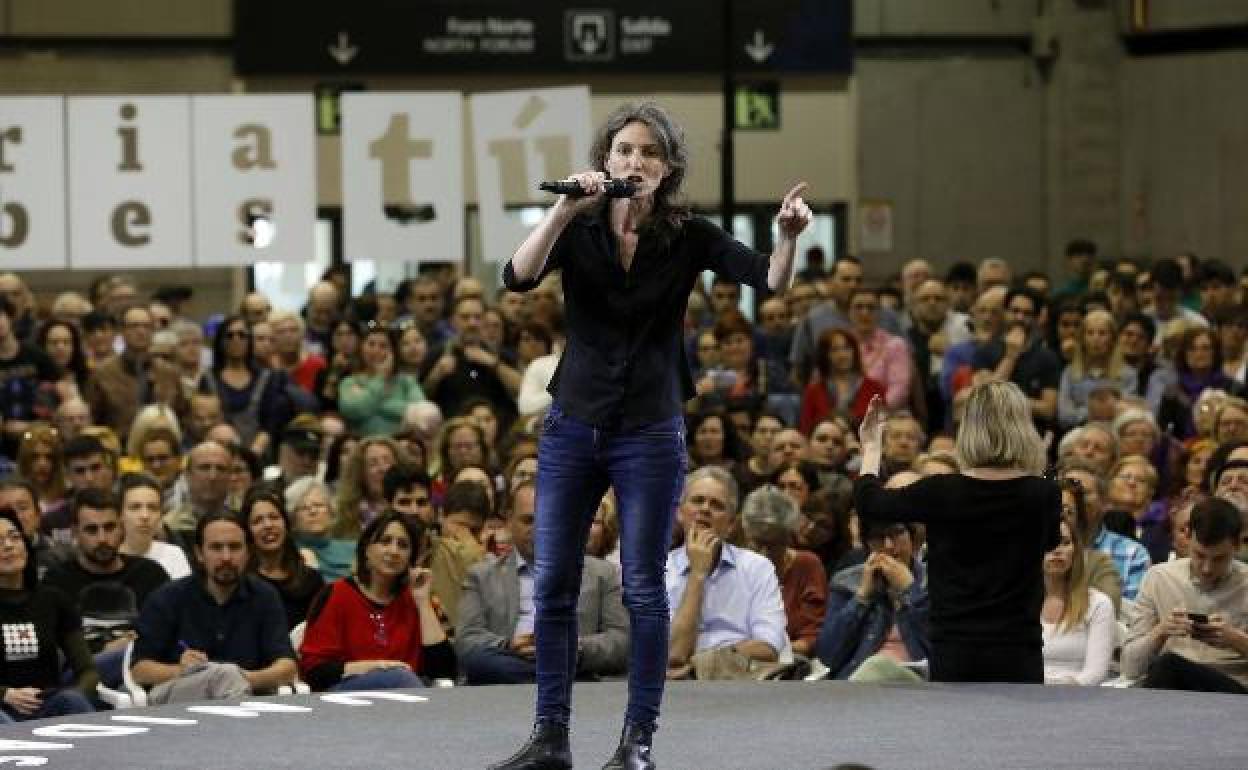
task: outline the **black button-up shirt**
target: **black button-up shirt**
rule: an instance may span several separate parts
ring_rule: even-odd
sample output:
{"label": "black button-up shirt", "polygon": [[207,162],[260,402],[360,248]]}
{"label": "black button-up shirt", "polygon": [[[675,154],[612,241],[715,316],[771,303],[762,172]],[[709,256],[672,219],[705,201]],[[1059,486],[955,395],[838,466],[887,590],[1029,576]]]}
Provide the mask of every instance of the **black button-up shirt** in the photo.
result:
{"label": "black button-up shirt", "polygon": [[152,594],[142,608],[137,625],[138,637],[134,653],[134,661],[150,659],[167,664],[176,664],[186,648],[203,651],[211,661],[234,663],[246,670],[261,670],[281,658],[296,658],[288,636],[285,611],[277,590],[252,575],[242,575],[239,586],[224,604],[219,604],[204,586],[205,577],[194,574],[168,583]]}
{"label": "black button-up shirt", "polygon": [[625,272],[619,258],[618,243],[605,218],[605,207],[596,214],[577,217],[562,231],[538,277],[520,283],[509,260],[504,269],[503,282],[510,291],[531,291],[551,270],[562,269],[567,344],[548,390],[567,414],[597,427],[627,430],[677,416],[694,391],[683,341],[683,323],[688,297],[701,272],[708,270],[766,293],[769,258],[743,245],[706,219],[690,218],[677,230],[647,227],[641,232],[631,267]]}

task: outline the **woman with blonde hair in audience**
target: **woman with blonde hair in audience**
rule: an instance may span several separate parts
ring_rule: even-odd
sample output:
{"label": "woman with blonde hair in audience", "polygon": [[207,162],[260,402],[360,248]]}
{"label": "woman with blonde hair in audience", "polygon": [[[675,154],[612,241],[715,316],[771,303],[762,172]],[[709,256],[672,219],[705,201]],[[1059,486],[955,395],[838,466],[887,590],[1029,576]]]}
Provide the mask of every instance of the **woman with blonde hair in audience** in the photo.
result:
{"label": "woman with blonde hair in audience", "polygon": [[295,543],[283,496],[276,487],[261,484],[251,488],[246,494],[239,509],[241,518],[250,533],[253,546],[250,550],[249,570],[277,590],[286,614],[287,627],[291,629],[304,621],[314,598],[324,586],[324,579],[317,570],[309,566]]}
{"label": "woman with blonde hair in audience", "polygon": [[[1122,595],[1122,580],[1115,563],[1109,554],[1096,549],[1085,547],[1083,551],[1085,564],[1084,569],[1088,584],[1110,598],[1114,608],[1115,615],[1119,614]],[[1078,479],[1063,476],[1060,481],[1062,500],[1062,515],[1074,522],[1080,534],[1079,538],[1082,543],[1088,543],[1086,532],[1090,529],[1084,489]]]}
{"label": "woman with blonde hair in audience", "polygon": [[1072,518],[1063,515],[1060,527],[1061,537],[1057,546],[1045,555],[1043,565],[1045,595],[1040,617],[1043,630],[1044,678],[1046,684],[1098,685],[1106,679],[1115,643],[1116,623],[1113,602],[1101,592],[1089,586],[1084,557],[1084,546],[1080,530]]}
{"label": "woman with blonde hair in audience", "polygon": [[338,519],[334,528],[335,537],[356,538],[364,526],[388,507],[389,503],[384,492],[384,478],[387,471],[399,463],[407,463],[406,455],[392,438],[375,436],[363,438],[349,456],[337,489],[337,505]]}
{"label": "woman with blonde hair in audience", "polygon": [[18,475],[30,481],[35,487],[39,508],[45,512],[64,503],[66,495],[62,439],[58,431],[46,423],[37,422],[31,424],[23,436],[18,448],[17,463]]}
{"label": "woman with blonde hair in audience", "polygon": [[127,473],[120,478],[120,503],[124,534],[124,538],[119,550],[123,553],[150,559],[160,564],[171,579],[178,579],[191,574],[191,567],[183,549],[162,540],[162,520],[167,508],[163,502],[161,482],[153,476],[145,473]]}
{"label": "woman with blonde hair in audience", "polygon": [[960,465],[956,455],[949,452],[929,451],[920,453],[913,464],[913,470],[925,477],[938,474],[955,473],[960,472]]}
{"label": "woman with blonde hair in audience", "polygon": [[864,521],[918,521],[927,525],[933,681],[971,681],[1044,682],[1040,611],[1043,600],[1042,557],[1058,544],[1061,495],[1057,483],[1042,477],[1046,463],[1045,445],[1034,427],[1029,401],[1017,384],[993,381],[970,386],[955,444],[962,469],[958,474],[937,474],[896,489],[886,489],[880,477],[885,417],[883,398],[874,399],[859,431],[863,452],[861,473],[855,484],[855,508]]}
{"label": "woman with blonde hair in audience", "polygon": [[1125,363],[1118,339],[1116,324],[1112,315],[1106,310],[1095,310],[1088,313],[1081,322],[1073,357],[1062,373],[1059,384],[1058,417],[1062,428],[1070,428],[1087,421],[1089,396],[1094,390],[1107,386],[1115,387],[1122,395],[1136,395],[1136,373],[1133,367]]}
{"label": "woman with blonde hair in audience", "polygon": [[620,566],[618,510],[613,488],[609,488],[601,501],[591,524],[587,541],[586,553]]}
{"label": "woman with blonde hair in audience", "polygon": [[793,547],[799,523],[799,509],[790,495],[771,485],[765,485],[748,494],[741,507],[741,522],[749,546],[772,561],[779,582],[787,619],[787,631],[795,653],[805,656],[812,656],[826,609],[828,594],[828,577],[816,554]]}
{"label": "woman with blonde hair in audience", "polygon": [[355,576],[338,580],[313,603],[300,651],[300,667],[305,680],[317,691],[342,691],[423,687],[422,675],[431,679],[455,677],[455,658],[431,598],[431,570],[421,566],[421,536],[401,514],[389,510],[371,521],[362,532],[356,549],[357,563]]}
{"label": "woman with blonde hair in audience", "polygon": [[1230,396],[1220,403],[1214,413],[1212,437],[1215,443],[1220,445],[1235,441],[1248,439],[1248,401],[1236,396]]}
{"label": "woman with blonde hair in audience", "polygon": [[137,459],[143,473],[149,474],[156,479],[161,486],[163,499],[167,508],[171,509],[176,506],[175,498],[184,497],[187,489],[182,489],[180,496],[177,489],[183,468],[179,437],[174,431],[163,425],[156,425],[145,431],[141,439],[135,445]]}
{"label": "woman with blonde hair in audience", "polygon": [[285,490],[285,509],[291,513],[291,535],[306,563],[317,570],[326,580],[334,580],[351,574],[354,561],[354,540],[333,537],[333,530],[337,520],[332,495],[328,486],[314,477],[304,477],[291,483]]}

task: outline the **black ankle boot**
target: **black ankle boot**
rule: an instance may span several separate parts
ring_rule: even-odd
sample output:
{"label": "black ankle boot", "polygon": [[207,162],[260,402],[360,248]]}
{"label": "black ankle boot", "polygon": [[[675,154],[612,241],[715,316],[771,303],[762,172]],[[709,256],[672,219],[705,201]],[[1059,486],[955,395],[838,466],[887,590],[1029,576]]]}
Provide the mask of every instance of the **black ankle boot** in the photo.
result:
{"label": "black ankle boot", "polygon": [[619,745],[613,757],[604,765],[603,770],[654,770],[655,766],[651,758],[651,747],[652,735],[655,729],[653,725],[638,725],[626,721],[621,737]]}
{"label": "black ankle boot", "polygon": [[573,765],[570,751],[568,726],[549,720],[540,720],[535,723],[533,731],[527,743],[514,755],[502,763],[491,765],[489,770],[570,770]]}

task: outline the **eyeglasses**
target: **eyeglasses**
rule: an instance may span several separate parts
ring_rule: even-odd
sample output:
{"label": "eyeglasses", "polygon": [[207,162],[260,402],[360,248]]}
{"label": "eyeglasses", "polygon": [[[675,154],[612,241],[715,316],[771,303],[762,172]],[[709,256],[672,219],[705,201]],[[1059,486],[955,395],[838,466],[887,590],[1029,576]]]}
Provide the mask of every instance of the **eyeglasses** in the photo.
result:
{"label": "eyeglasses", "polygon": [[866,536],[864,540],[870,547],[877,547],[883,544],[887,539],[891,539],[895,541],[904,536],[909,534],[909,531],[905,525],[901,524],[895,524],[883,530],[875,532]]}
{"label": "eyeglasses", "polygon": [[249,337],[249,332],[245,330],[230,330],[225,333],[225,339],[245,339]]}

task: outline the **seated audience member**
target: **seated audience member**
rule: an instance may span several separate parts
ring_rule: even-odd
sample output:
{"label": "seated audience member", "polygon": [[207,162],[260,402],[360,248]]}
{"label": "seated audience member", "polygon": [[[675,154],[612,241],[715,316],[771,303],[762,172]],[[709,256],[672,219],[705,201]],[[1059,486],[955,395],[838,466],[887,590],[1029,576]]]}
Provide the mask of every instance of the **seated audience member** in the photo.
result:
{"label": "seated audience member", "polygon": [[918,681],[923,677],[915,671],[931,654],[928,623],[929,604],[925,567],[915,556],[912,525],[867,520],[863,524],[863,539],[869,551],[865,563],[843,569],[832,577],[829,588],[828,608],[817,642],[818,656],[834,678],[858,681]]}
{"label": "seated audience member", "polygon": [[783,421],[775,414],[764,412],[755,419],[749,434],[750,455],[742,465],[741,476],[746,487],[754,488],[769,478],[773,470],[770,464],[770,449],[773,438],[784,426]]}
{"label": "seated audience member", "polygon": [[52,510],[64,504],[66,493],[66,484],[63,453],[63,439],[58,430],[44,423],[32,423],[28,431],[22,434],[16,457],[18,474],[29,481],[36,492],[36,500],[41,511]]}
{"label": "seated audience member", "polygon": [[1089,548],[1108,554],[1113,560],[1122,582],[1122,597],[1134,601],[1144,575],[1151,565],[1148,553],[1144,546],[1134,540],[1108,530],[1104,524],[1105,506],[1108,485],[1104,476],[1099,475],[1093,466],[1075,459],[1063,462],[1060,471],[1061,479],[1073,479],[1078,482],[1082,490],[1086,516],[1085,542],[1090,543]]}
{"label": "seated audience member", "polygon": [[194,534],[194,555],[202,571],[164,585],[141,608],[132,672],[136,683],[150,688],[149,701],[156,704],[208,699],[226,699],[271,692],[294,681],[297,671],[280,596],[266,582],[245,572],[251,546],[249,533],[243,522],[231,512],[216,511],[199,518]]}
{"label": "seated audience member", "polygon": [[188,417],[184,424],[184,449],[189,450],[198,444],[209,439],[209,432],[215,427],[224,423],[224,416],[220,400],[214,393],[197,392],[191,396]]}
{"label": "seated audience member", "polygon": [[40,531],[40,512],[37,504],[35,488],[33,484],[19,477],[11,476],[0,481],[0,508],[6,507],[13,509],[30,544],[32,554],[36,563],[38,576],[41,581],[48,567],[73,556],[65,545],[53,544],[50,539]]}
{"label": "seated audience member", "polygon": [[911,469],[920,452],[924,450],[925,438],[920,421],[906,412],[889,416],[884,428],[883,443],[883,457],[886,470],[892,472]]}
{"label": "seated audience member", "polygon": [[306,562],[320,573],[327,582],[351,575],[354,565],[355,540],[332,536],[336,519],[333,500],[328,486],[314,477],[305,477],[292,483],[286,488],[285,497],[286,510],[292,513],[292,535],[296,546],[300,549]]}
{"label": "seated audience member", "polygon": [[[455,647],[468,684],[505,684],[535,681],[533,574],[534,483],[523,481],[512,496],[512,508],[508,521],[513,547],[505,558],[492,557],[472,568],[465,580],[455,638]],[[578,619],[577,676],[593,677],[620,673],[627,667],[628,641],[628,618],[622,603],[620,581],[614,566],[592,555],[586,555],[576,610]]]}
{"label": "seated audience member", "polygon": [[430,478],[421,470],[408,465],[397,465],[388,472],[384,481],[391,508],[408,519],[414,532],[423,533],[417,550],[427,555],[427,565],[432,573],[432,595],[438,608],[452,628],[458,617],[460,599],[464,583],[470,568],[486,556],[479,540],[447,536],[446,531],[438,531],[430,519],[437,516],[431,503]]}
{"label": "seated audience member", "polygon": [[1066,435],[1059,446],[1059,458],[1064,459],[1069,455],[1088,463],[1099,477],[1107,477],[1113,465],[1120,456],[1115,436],[1107,426],[1097,423],[1092,423],[1077,428]]}
{"label": "seated audience member", "polygon": [[[115,458],[97,437],[85,435],[80,436],[66,443],[63,454],[65,467],[65,478],[69,492],[89,488],[111,492],[116,477]],[[67,499],[64,504],[51,509],[45,509],[41,522],[41,530],[56,543],[67,544],[72,541],[71,505]]]}
{"label": "seated audience member", "polygon": [[824,567],[826,574],[833,574],[842,560],[853,551],[855,537],[851,530],[852,504],[852,483],[847,476],[838,475],[814,493],[801,509],[801,516],[796,543],[800,547],[815,553]]}
{"label": "seated audience member", "polygon": [[789,643],[784,605],[773,565],[764,557],[726,542],[737,525],[737,485],[729,473],[714,466],[697,469],[688,476],[677,517],[686,537],[683,545],[669,553],[666,569],[666,591],[672,617],[669,656],[669,675],[679,677],[696,672],[700,662],[707,668],[723,668],[715,658],[730,655],[730,663],[747,670],[757,662],[776,662]]}
{"label": "seated audience member", "polygon": [[1158,473],[1146,457],[1139,455],[1124,455],[1115,465],[1109,476],[1107,499],[1109,510],[1121,511],[1129,516],[1124,534],[1145,546],[1152,562],[1165,561],[1170,549],[1167,515],[1165,502],[1153,499],[1159,483]]}
{"label": "seated audience member", "polygon": [[773,469],[780,467],[784,463],[800,460],[806,456],[808,448],[807,438],[799,431],[793,428],[783,428],[775,433],[770,444],[768,466]]}
{"label": "seated audience member", "polygon": [[163,503],[173,504],[178,493],[178,482],[182,472],[182,460],[181,441],[171,429],[162,426],[158,426],[148,430],[136,443],[137,456],[143,472],[152,476],[160,485]]}
{"label": "seated audience member", "polygon": [[601,500],[590,527],[586,548],[587,554],[607,561],[620,569],[620,539],[618,509],[613,488],[609,488]]}
{"label": "seated audience member", "polygon": [[1108,596],[1089,586],[1083,553],[1082,534],[1073,518],[1064,515],[1060,527],[1061,534],[1058,546],[1046,554],[1044,561],[1045,600],[1040,613],[1043,632],[1045,684],[1099,685],[1106,678],[1115,642],[1116,625],[1113,605]]}
{"label": "seated audience member", "polygon": [[227,500],[230,492],[228,481],[232,463],[231,456],[225,445],[212,441],[205,441],[191,450],[188,456],[185,474],[187,482],[187,499],[182,505],[166,513],[163,523],[166,534],[171,540],[183,542],[190,540],[189,535],[196,530],[198,521],[208,514],[228,512]]}
{"label": "seated audience member", "polygon": [[53,415],[53,422],[60,434],[60,438],[64,441],[68,441],[78,436],[84,428],[93,423],[89,405],[79,396],[62,401]]}
{"label": "seated audience member", "polygon": [[[33,546],[12,508],[0,507],[0,623],[6,629],[18,628],[26,630],[19,649],[8,643],[5,656],[0,661],[0,723],[47,718],[94,711],[88,698],[94,694],[99,679],[83,636],[81,620],[70,599],[61,592],[38,581]],[[73,674],[72,687],[64,685],[62,658],[66,659]]]}
{"label": "seated audience member", "polygon": [[820,486],[828,484],[833,477],[844,477],[847,473],[846,464],[850,458],[849,428],[840,418],[827,418],[816,423],[812,429],[806,455],[806,459],[816,466],[821,481]]}
{"label": "seated audience member", "polygon": [[292,629],[305,620],[310,605],[325,583],[319,572],[306,564],[292,538],[283,497],[278,489],[268,486],[258,486],[251,489],[243,500],[240,513],[249,530],[253,544],[249,571],[267,582],[278,592],[285,610],[287,626]]}
{"label": "seated audience member", "polygon": [[742,504],[741,521],[748,546],[768,558],[772,563],[778,577],[787,619],[787,630],[794,653],[809,657],[814,653],[816,639],[826,610],[828,581],[826,573],[816,554],[793,547],[799,522],[799,507],[789,496],[774,486],[768,485],[752,491]]}
{"label": "seated audience member", "polygon": [[159,564],[172,580],[188,576],[191,571],[185,552],[178,546],[157,539],[160,534],[163,512],[160,482],[152,476],[137,473],[121,476],[119,501],[121,508],[124,537],[120,547],[121,554],[143,557]]}
{"label": "seated audience member", "polygon": [[491,515],[492,505],[488,491],[482,484],[476,481],[459,481],[450,485],[444,497],[440,522],[442,535],[467,543],[481,544],[481,536],[486,519]]}
{"label": "seated audience member", "polygon": [[407,404],[426,400],[417,376],[399,371],[397,357],[399,332],[369,323],[364,339],[356,371],[340,382],[338,400],[339,410],[353,432],[361,436],[391,435],[399,428]]}
{"label": "seated audience member", "polygon": [[388,510],[366,526],[358,541],[356,576],[337,580],[313,605],[300,652],[303,677],[316,690],[340,691],[422,687],[421,675],[431,679],[455,677],[455,656],[430,598],[431,576],[428,570],[418,565],[422,555],[415,549],[419,541],[401,515]]}
{"label": "seated audience member", "polygon": [[[317,474],[322,448],[324,444],[324,435],[320,419],[313,414],[301,414],[292,419],[283,429],[277,455],[277,477],[273,480],[283,489],[290,484],[300,479]],[[273,468],[266,470],[266,478],[272,478]]]}
{"label": "seated audience member", "polygon": [[1214,497],[1198,503],[1191,511],[1191,557],[1160,564],[1150,569],[1140,590],[1137,613],[1122,652],[1122,670],[1125,678],[1141,678],[1144,687],[1242,694],[1248,693],[1248,629],[1244,628],[1248,612],[1248,565],[1235,560],[1242,529],[1241,514],[1229,503]]}
{"label": "seated audience member", "polygon": [[805,385],[801,401],[799,429],[808,436],[817,423],[831,415],[847,415],[855,425],[861,421],[873,396],[886,394],[886,385],[865,374],[858,338],[850,330],[833,328],[823,332],[818,341],[811,381]]}
{"label": "seated audience member", "polygon": [[350,453],[337,486],[336,510],[338,514],[334,529],[335,537],[356,538],[363,527],[387,508],[388,502],[385,496],[383,480],[386,472],[396,465],[406,461],[405,455],[394,440],[388,437],[373,436],[362,439]]}
{"label": "seated audience member", "polygon": [[1177,500],[1171,509],[1169,522],[1172,548],[1166,560],[1167,562],[1190,557],[1190,541],[1191,537],[1190,522],[1191,511],[1195,505],[1207,496],[1199,493],[1193,493]]}
{"label": "seated audience member", "polygon": [[1059,482],[1062,490],[1062,515],[1074,521],[1081,534],[1080,541],[1085,544],[1082,550],[1084,558],[1084,569],[1089,587],[1099,591],[1110,599],[1113,605],[1115,616],[1119,615],[1122,598],[1122,580],[1114,561],[1110,555],[1094,548],[1087,547],[1086,537],[1090,530],[1083,486],[1076,477],[1063,475]]}

